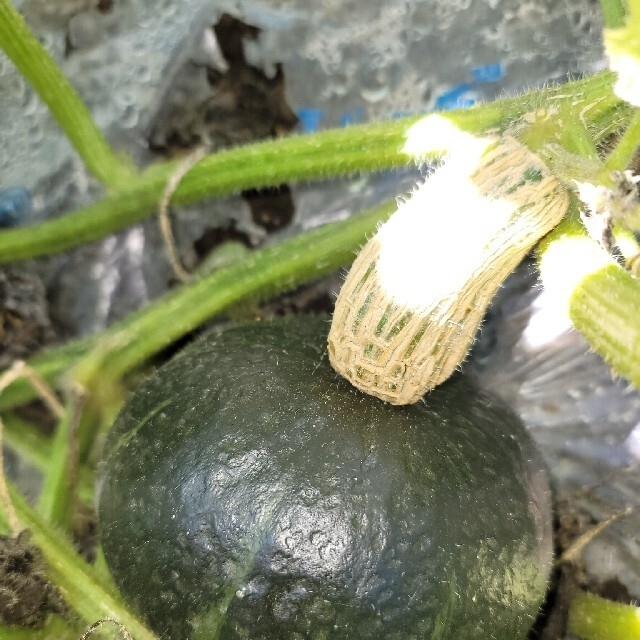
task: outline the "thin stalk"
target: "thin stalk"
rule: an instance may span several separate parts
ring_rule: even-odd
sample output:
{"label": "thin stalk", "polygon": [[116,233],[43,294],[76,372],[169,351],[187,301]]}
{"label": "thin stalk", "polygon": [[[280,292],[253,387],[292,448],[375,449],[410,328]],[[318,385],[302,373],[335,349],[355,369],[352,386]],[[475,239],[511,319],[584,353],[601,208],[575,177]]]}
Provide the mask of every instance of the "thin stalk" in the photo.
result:
{"label": "thin stalk", "polygon": [[[155,353],[196,328],[206,320],[248,297],[262,298],[296,286],[307,280],[330,272],[353,259],[354,252],[369,233],[395,209],[395,200],[342,222],[320,228],[284,242],[252,253],[244,260],[216,272],[166,295],[107,331],[94,348],[78,361],[68,376],[88,389],[93,402],[92,409],[108,405],[109,417],[99,415],[80,424],[78,437],[82,457],[89,450],[102,424],[110,420],[114,411],[113,402],[104,402],[101,394],[124,375],[144,362]],[[69,513],[69,494],[67,485],[68,449],[68,429],[59,428],[51,454],[51,462],[40,503],[41,513],[58,524],[65,524]]]}
{"label": "thin stalk", "polygon": [[[252,187],[263,187],[400,167],[420,160],[403,150],[412,127],[425,116],[415,116],[394,121],[353,126],[347,128],[262,142],[213,154],[200,161],[184,178],[172,198],[174,205],[194,203],[206,197],[227,195]],[[178,165],[173,161],[153,165],[123,192],[101,202],[36,226],[5,230],[0,236],[0,264],[60,252],[100,238],[138,222],[156,211],[166,184]],[[604,73],[561,87],[554,87],[468,109],[446,113],[441,116],[463,131],[474,134],[498,134],[512,128],[524,129],[530,126],[525,115],[544,106],[550,117],[556,107],[566,106],[577,120],[592,128],[596,138],[624,127],[630,113],[611,92],[612,74]]]}
{"label": "thin stalk", "polygon": [[[99,334],[85,338],[77,339],[60,346],[51,347],[32,357],[28,363],[51,387],[58,388],[59,377],[80,357],[89,351],[99,338]],[[31,383],[26,378],[21,378],[14,381],[10,386],[11,391],[7,393],[0,393],[0,411],[26,403],[36,397],[36,393]]]}
{"label": "thin stalk", "polygon": [[[335,176],[406,166],[414,160],[401,150],[409,124],[394,122],[320,133],[307,136],[298,136],[226,150],[210,155],[197,164],[185,177],[172,197],[173,205],[194,203],[206,197],[227,195],[247,189]],[[77,211],[36,226],[7,230],[0,237],[0,263],[57,253],[103,237],[140,221],[156,211],[166,184],[177,167],[175,161],[152,166],[132,188]]]}
{"label": "thin stalk", "polygon": [[28,27],[22,17],[8,0],[0,0],[0,46],[39,95],[61,127],[89,170],[107,187],[116,190],[129,183],[134,174],[133,166],[126,158],[118,156],[109,145],[83,102],[58,66]]}
{"label": "thin stalk", "polygon": [[47,523],[65,530],[69,528],[71,518],[75,492],[70,485],[69,469],[70,465],[70,440],[71,422],[74,418],[70,410],[59,422],[49,450],[49,463],[44,478],[43,486],[38,499],[37,508],[39,513]]}
{"label": "thin stalk", "polygon": [[47,468],[47,462],[48,454],[51,444],[51,438],[46,436],[32,425],[19,418],[12,414],[2,415],[5,428],[4,437],[6,445],[19,454],[21,459],[41,472]]}
{"label": "thin stalk", "polygon": [[157,640],[157,636],[150,631],[135,614],[130,611],[120,598],[114,585],[109,583],[78,555],[70,543],[55,531],[30,507],[18,491],[12,488],[11,497],[21,522],[30,530],[32,542],[41,550],[47,566],[48,579],[59,588],[67,603],[89,624],[106,617],[112,617],[120,621],[136,640]]}
{"label": "thin stalk", "polygon": [[635,640],[640,638],[640,611],[638,607],[614,602],[586,592],[579,592],[572,600],[569,607],[567,631],[571,636],[576,636],[588,640]]}

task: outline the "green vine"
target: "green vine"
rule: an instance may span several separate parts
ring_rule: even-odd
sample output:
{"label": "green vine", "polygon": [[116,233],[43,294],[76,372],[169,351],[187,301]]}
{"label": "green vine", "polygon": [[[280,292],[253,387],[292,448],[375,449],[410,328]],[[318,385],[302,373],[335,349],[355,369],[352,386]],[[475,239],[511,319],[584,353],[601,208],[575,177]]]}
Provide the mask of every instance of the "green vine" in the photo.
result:
{"label": "green vine", "polygon": [[[403,150],[413,126],[424,118],[415,116],[389,122],[366,124],[304,136],[299,135],[222,151],[208,156],[198,163],[183,179],[172,199],[175,204],[189,204],[207,197],[228,195],[250,187],[261,187],[401,167],[417,161],[416,156]],[[176,162],[163,162],[152,166],[121,192],[90,206],[36,226],[7,230],[0,235],[0,264],[61,252],[108,235],[142,220],[155,212],[167,181],[176,167]],[[604,73],[573,84],[571,95],[565,89],[554,88],[442,115],[461,130],[474,134],[501,133],[517,124],[527,128],[526,115],[543,111],[551,115],[555,109],[571,110],[575,113],[584,112],[590,129],[594,130],[598,139],[624,126],[631,114],[611,92],[612,75]],[[438,153],[432,152],[426,157],[436,157]]]}

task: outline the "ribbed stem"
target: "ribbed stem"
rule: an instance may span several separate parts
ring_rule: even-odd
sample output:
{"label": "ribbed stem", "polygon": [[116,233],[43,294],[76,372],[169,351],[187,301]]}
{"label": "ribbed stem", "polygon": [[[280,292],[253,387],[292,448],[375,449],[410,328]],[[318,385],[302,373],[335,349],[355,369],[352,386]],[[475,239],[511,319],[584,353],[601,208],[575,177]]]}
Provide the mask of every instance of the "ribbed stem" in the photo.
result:
{"label": "ribbed stem", "polygon": [[640,323],[637,318],[640,308],[640,281],[617,264],[611,264],[585,277],[574,290],[570,299],[569,313],[572,323],[587,339],[591,348],[603,358],[614,372],[624,377],[640,389]]}
{"label": "ribbed stem", "polygon": [[609,170],[623,170],[627,168],[636,154],[640,145],[640,110],[637,110],[632,119],[629,125],[625,130],[612,152],[610,153],[605,162],[605,168]]}
{"label": "ribbed stem", "polygon": [[588,236],[577,214],[578,202],[573,200],[571,214],[545,239],[540,248],[540,268],[542,281],[548,296],[573,325],[588,341],[591,348],[609,364],[614,372],[625,377],[635,385],[640,387],[640,324],[637,319],[640,306],[640,282],[614,260],[604,248]]}
{"label": "ribbed stem", "polygon": [[[419,124],[431,116],[416,116],[389,122],[365,124],[341,129],[253,144],[210,155],[195,166],[180,184],[172,199],[175,205],[192,203],[206,197],[236,193],[246,188],[267,186],[404,166],[426,156],[436,157],[449,151],[446,139],[435,148],[432,140],[424,140],[423,147],[415,134],[421,130]],[[120,230],[147,217],[155,212],[166,184],[178,164],[172,161],[152,166],[126,188],[125,192],[88,207],[32,227],[4,230],[0,237],[0,264],[60,252]],[[611,91],[612,74],[605,72],[573,84],[568,87],[554,87],[468,109],[440,114],[438,118],[470,134],[483,134],[489,131],[503,133],[508,127],[516,125],[526,131],[530,111],[544,105],[549,127],[557,128],[558,108],[567,112],[567,121],[576,118],[597,133],[596,138],[604,137],[621,129],[629,119],[630,112]],[[549,140],[542,133],[537,143]]]}

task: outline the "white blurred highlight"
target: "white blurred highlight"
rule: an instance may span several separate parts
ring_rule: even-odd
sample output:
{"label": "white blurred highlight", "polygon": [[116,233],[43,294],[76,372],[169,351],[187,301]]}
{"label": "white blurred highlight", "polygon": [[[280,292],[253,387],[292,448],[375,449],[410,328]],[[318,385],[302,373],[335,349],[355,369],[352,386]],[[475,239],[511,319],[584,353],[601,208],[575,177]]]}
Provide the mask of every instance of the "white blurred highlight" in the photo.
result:
{"label": "white blurred highlight", "polygon": [[[439,301],[456,298],[472,276],[470,270],[486,262],[486,247],[500,229],[506,227],[517,206],[514,202],[503,199],[494,199],[482,195],[472,181],[461,176],[458,160],[451,158],[425,182],[419,186],[412,196],[380,229],[377,235],[380,251],[377,267],[380,284],[392,300],[419,313],[430,312]],[[452,229],[458,229],[460,233],[452,233]]]}
{"label": "white blurred highlight", "polygon": [[458,170],[463,169],[465,174],[470,174],[477,165],[478,161],[489,145],[493,143],[496,139],[479,137],[461,130],[444,116],[437,114],[431,114],[422,118],[409,128],[406,134],[406,141],[401,151],[419,160],[423,160],[430,154],[439,153],[449,155],[455,160]]}
{"label": "white blurred highlight", "polygon": [[535,349],[552,341],[570,328],[569,308],[571,296],[584,278],[615,262],[612,257],[596,242],[586,236],[566,236],[552,242],[544,252],[540,264],[540,273],[544,289],[534,306],[534,312],[522,338],[526,348]]}

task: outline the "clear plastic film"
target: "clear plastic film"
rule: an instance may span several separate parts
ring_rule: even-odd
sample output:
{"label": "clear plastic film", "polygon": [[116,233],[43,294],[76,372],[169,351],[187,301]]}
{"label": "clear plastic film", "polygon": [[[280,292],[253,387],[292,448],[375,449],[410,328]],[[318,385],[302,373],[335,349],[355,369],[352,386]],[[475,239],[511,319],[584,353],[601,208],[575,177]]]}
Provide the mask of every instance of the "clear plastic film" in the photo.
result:
{"label": "clear plastic film", "polygon": [[492,307],[469,364],[483,386],[500,396],[520,415],[543,452],[552,477],[560,535],[578,537],[602,523],[608,523],[571,560],[586,571],[586,582],[599,588],[613,582],[621,585],[635,598],[640,597],[640,550],[636,534],[640,527],[640,393],[615,376],[580,336],[563,322],[538,285],[534,266],[526,264],[511,276]]}

